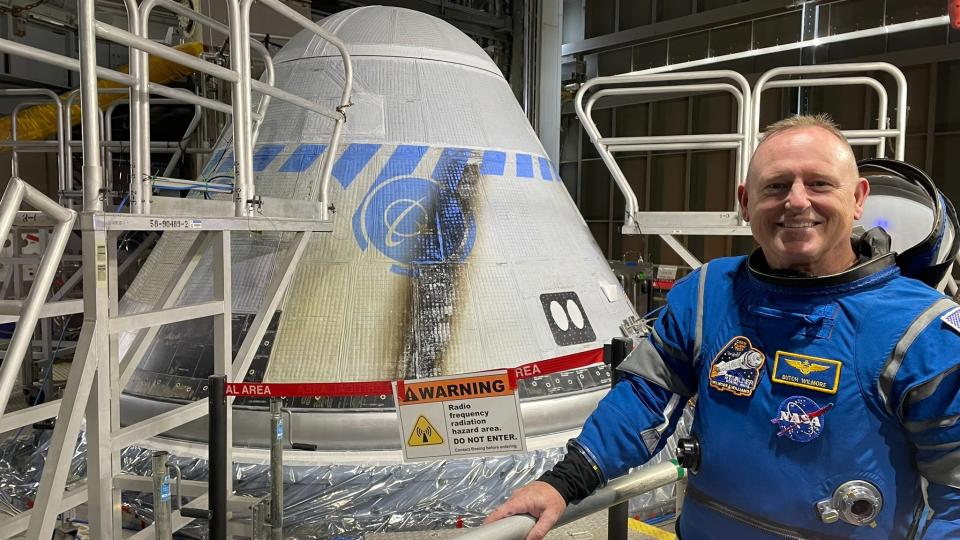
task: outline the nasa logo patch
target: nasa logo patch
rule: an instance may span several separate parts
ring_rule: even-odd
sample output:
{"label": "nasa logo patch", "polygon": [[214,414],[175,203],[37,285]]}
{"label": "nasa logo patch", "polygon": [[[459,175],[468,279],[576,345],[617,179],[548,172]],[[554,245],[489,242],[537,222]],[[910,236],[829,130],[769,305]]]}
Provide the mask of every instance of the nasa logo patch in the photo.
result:
{"label": "nasa logo patch", "polygon": [[777,416],[770,421],[778,427],[777,437],[785,437],[796,442],[804,443],[809,442],[822,434],[825,425],[823,415],[833,407],[832,402],[822,408],[810,398],[803,396],[791,396],[783,401],[778,408]]}
{"label": "nasa logo patch", "polygon": [[730,341],[715,357],[711,365],[709,375],[710,386],[716,390],[729,392],[739,396],[751,396],[757,387],[760,377],[760,373],[765,361],[765,357],[763,353],[753,347],[749,339],[743,336],[737,336]]}

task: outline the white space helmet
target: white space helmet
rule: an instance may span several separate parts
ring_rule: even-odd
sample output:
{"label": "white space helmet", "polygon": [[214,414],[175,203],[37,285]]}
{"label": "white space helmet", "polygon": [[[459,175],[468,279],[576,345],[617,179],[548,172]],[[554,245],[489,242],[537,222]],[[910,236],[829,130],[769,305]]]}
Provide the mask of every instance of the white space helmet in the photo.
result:
{"label": "white space helmet", "polygon": [[882,227],[891,237],[891,250],[896,252],[896,262],[905,276],[920,280],[931,286],[942,290],[960,247],[959,225],[954,205],[938,190],[931,178],[919,168],[904,162],[883,158],[870,158],[858,162],[858,168],[861,175],[869,181],[871,190],[862,217],[857,223],[868,230],[876,226]]}

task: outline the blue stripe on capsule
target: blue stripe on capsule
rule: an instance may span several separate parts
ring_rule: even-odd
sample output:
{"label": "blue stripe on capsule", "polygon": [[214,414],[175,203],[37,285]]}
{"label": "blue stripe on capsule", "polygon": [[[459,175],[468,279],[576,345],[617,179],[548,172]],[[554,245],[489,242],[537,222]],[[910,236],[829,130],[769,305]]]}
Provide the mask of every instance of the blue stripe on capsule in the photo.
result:
{"label": "blue stripe on capsule", "polygon": [[326,144],[302,144],[297,147],[280,168],[278,172],[285,173],[299,173],[309,169],[326,148]]}
{"label": "blue stripe on capsule", "polygon": [[333,167],[332,174],[344,188],[348,187],[379,149],[381,145],[377,144],[351,144],[342,154]]}
{"label": "blue stripe on capsule", "polygon": [[544,157],[538,157],[539,161],[541,177],[546,181],[550,181],[554,180],[550,163],[548,159]]}
{"label": "blue stripe on capsule", "polygon": [[516,171],[517,177],[524,178],[534,178],[532,159],[530,155],[517,153],[516,156]]}
{"label": "blue stripe on capsule", "polygon": [[263,144],[265,145],[260,145],[255,149],[253,157],[253,172],[260,172],[266,169],[269,165],[283,149],[285,145],[279,144]]}
{"label": "blue stripe on capsule", "polygon": [[375,186],[385,179],[413,174],[428,149],[426,146],[401,145],[396,147],[393,153],[379,174],[374,183]]}
{"label": "blue stripe on capsule", "polygon": [[493,150],[484,150],[483,159],[481,167],[481,174],[486,175],[501,176],[504,174],[506,157],[506,153]]}
{"label": "blue stripe on capsule", "polygon": [[432,174],[433,179],[443,183],[452,191],[456,191],[463,174],[464,169],[471,154],[471,151],[463,148],[444,148]]}

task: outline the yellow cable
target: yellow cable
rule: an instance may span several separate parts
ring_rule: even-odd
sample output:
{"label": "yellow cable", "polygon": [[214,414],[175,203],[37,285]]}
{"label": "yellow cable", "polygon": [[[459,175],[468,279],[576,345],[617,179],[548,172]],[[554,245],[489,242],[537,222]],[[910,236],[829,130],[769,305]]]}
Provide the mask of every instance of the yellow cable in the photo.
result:
{"label": "yellow cable", "polygon": [[[23,109],[18,116],[18,140],[42,140],[56,135],[56,107],[52,103],[32,106]],[[182,78],[192,73],[192,69],[155,56],[149,56],[149,73],[151,82],[164,83]],[[199,56],[203,51],[202,43],[190,42],[173,47],[178,50],[194,56]],[[11,116],[0,117],[0,140],[12,140]],[[101,93],[98,97],[100,107],[104,109],[111,103],[119,99],[125,98],[128,94],[113,94]],[[76,126],[81,121],[80,107],[80,98],[74,100],[71,110],[71,123]],[[102,79],[98,81],[98,88],[118,88],[126,85]],[[128,74],[128,65],[116,70]]]}
{"label": "yellow cable", "polygon": [[633,530],[656,540],[678,540],[676,535],[647,524],[634,518],[628,518],[628,526]]}

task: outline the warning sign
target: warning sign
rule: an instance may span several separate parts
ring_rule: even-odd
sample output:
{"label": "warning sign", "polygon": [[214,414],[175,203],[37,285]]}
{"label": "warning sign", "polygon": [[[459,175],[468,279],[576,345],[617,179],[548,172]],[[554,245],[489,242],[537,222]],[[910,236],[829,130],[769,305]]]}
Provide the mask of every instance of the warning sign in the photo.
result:
{"label": "warning sign", "polygon": [[401,431],[405,458],[409,460],[504,454],[523,452],[526,448],[517,392],[506,371],[498,371],[466,376],[398,381],[395,386],[395,396],[399,406]]}
{"label": "warning sign", "polygon": [[479,376],[440,380],[426,380],[429,382],[411,381],[404,381],[403,403],[429,403],[443,401],[504,396],[513,395],[514,391],[510,387],[509,379],[504,373],[504,376]]}
{"label": "warning sign", "polygon": [[426,417],[420,416],[417,420],[411,432],[407,442],[408,446],[425,446],[439,444],[443,444],[444,440]]}

